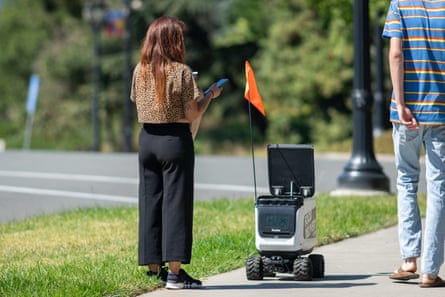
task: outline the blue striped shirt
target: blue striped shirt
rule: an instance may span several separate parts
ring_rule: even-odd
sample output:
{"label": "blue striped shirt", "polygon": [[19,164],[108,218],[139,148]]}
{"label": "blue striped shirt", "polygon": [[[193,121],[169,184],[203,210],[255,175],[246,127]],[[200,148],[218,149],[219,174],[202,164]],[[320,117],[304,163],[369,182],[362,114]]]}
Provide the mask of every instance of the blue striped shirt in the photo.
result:
{"label": "blue striped shirt", "polygon": [[[404,89],[405,103],[410,109],[419,123],[425,125],[445,125],[445,0],[427,1],[393,0],[390,5],[382,36],[386,38],[401,38],[404,57]],[[390,120],[394,122],[399,121],[395,101],[394,92],[391,99]]]}

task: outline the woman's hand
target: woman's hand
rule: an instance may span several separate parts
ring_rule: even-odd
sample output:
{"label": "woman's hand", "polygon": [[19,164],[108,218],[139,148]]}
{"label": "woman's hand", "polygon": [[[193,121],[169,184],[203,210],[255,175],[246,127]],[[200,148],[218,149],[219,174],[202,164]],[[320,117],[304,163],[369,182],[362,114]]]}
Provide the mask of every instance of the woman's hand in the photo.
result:
{"label": "woman's hand", "polygon": [[223,88],[222,87],[218,88],[216,85],[216,83],[215,83],[211,85],[210,90],[210,94],[212,94],[211,100],[212,99],[214,99],[220,96],[221,93]]}

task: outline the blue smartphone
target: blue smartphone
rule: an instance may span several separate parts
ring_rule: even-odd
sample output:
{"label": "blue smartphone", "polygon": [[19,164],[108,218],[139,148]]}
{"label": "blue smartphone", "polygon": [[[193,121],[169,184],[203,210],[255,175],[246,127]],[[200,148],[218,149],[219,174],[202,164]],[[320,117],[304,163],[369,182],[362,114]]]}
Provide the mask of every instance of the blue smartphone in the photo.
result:
{"label": "blue smartphone", "polygon": [[[216,82],[216,86],[219,88],[223,86],[228,80],[227,78],[223,78],[221,79]],[[210,86],[204,93],[204,95],[207,95],[211,90]]]}

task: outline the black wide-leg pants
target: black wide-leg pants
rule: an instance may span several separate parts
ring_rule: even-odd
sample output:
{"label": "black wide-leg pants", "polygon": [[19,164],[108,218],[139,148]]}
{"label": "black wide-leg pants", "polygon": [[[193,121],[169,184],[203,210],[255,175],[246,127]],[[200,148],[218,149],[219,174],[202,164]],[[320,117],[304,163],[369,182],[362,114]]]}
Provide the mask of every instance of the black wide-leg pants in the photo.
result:
{"label": "black wide-leg pants", "polygon": [[144,124],[139,136],[139,230],[138,261],[139,265],[160,264],[171,261],[179,261],[185,264],[190,263],[192,246],[194,171],[194,144],[188,124],[173,123],[171,124]]}

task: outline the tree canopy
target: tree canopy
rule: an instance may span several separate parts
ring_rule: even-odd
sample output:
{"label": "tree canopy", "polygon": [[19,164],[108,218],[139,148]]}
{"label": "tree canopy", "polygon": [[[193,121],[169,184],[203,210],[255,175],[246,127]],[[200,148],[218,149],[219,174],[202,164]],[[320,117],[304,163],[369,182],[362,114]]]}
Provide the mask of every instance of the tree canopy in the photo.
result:
{"label": "tree canopy", "polygon": [[[100,32],[100,92],[99,111],[102,151],[122,151],[124,147],[123,129],[125,104],[128,99],[126,93],[126,49],[130,48],[132,68],[136,64],[141,43],[150,22],[162,15],[175,15],[186,23],[187,64],[200,73],[199,84],[203,89],[222,76],[231,80],[224,88],[222,96],[213,102],[203,119],[196,146],[198,150],[205,147],[211,151],[237,144],[244,145],[250,141],[247,101],[243,99],[245,83],[244,62],[248,59],[254,69],[267,114],[266,119],[253,110],[254,141],[284,143],[315,143],[321,145],[350,138],[352,129],[350,101],[352,89],[353,71],[352,14],[353,0],[164,0],[160,1],[142,1],[142,8],[130,12],[130,44],[126,45],[122,36],[109,35],[105,29]],[[26,100],[30,75],[34,73],[41,77],[40,95],[34,120],[32,149],[89,150],[92,144],[91,108],[93,64],[93,39],[90,27],[82,17],[83,0],[8,0],[0,2],[0,93],[2,97],[0,101],[0,138],[5,138],[8,148],[20,148],[23,142],[26,118]],[[370,20],[375,22],[376,10],[386,10],[387,0],[370,0]],[[135,112],[133,108],[132,145],[135,150],[139,126],[135,121]],[[107,9],[123,10],[125,1],[108,0]]]}

